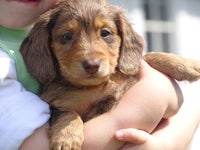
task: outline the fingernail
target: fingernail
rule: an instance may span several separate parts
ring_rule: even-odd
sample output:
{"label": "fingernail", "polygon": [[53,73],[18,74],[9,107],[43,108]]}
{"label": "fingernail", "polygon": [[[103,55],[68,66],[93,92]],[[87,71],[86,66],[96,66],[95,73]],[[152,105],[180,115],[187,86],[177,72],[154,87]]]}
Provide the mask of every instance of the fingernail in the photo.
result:
{"label": "fingernail", "polygon": [[116,135],[117,138],[123,138],[124,135],[122,131],[117,131],[115,135]]}

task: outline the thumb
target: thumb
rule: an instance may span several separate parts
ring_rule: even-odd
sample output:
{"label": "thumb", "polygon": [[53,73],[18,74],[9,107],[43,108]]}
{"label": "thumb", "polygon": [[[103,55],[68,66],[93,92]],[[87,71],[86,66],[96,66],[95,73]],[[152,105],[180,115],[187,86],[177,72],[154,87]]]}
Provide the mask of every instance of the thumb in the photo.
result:
{"label": "thumb", "polygon": [[130,143],[137,145],[139,145],[145,143],[150,135],[149,133],[148,135],[148,133],[144,131],[131,128],[126,129],[119,130],[114,134],[116,135],[114,135],[117,140]]}

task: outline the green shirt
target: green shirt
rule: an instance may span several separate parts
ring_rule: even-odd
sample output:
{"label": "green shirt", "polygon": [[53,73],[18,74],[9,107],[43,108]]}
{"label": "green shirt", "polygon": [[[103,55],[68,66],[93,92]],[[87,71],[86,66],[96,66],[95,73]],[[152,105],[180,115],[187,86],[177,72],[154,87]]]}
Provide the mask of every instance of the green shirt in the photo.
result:
{"label": "green shirt", "polygon": [[19,50],[20,46],[22,42],[25,38],[27,36],[28,32],[27,30],[14,30],[10,29],[0,26],[0,46],[4,51],[8,53],[10,57],[14,59],[16,66],[17,76],[18,80],[27,90],[32,92],[34,93],[38,93],[39,86],[39,82],[32,76],[30,74],[28,71],[24,62],[21,54]]}

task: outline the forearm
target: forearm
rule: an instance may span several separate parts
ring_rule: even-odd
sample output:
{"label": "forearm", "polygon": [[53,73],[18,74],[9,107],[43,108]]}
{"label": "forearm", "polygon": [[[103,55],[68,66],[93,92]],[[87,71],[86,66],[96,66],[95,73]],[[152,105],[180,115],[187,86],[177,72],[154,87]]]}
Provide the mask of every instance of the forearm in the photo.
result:
{"label": "forearm", "polygon": [[168,123],[165,127],[164,125],[164,129],[158,131],[153,134],[155,136],[164,143],[164,146],[166,150],[185,150],[189,149],[191,141],[192,141],[194,134],[199,124],[200,120],[200,108],[196,108],[199,107],[199,104],[197,104],[189,102],[185,102],[179,112],[169,120],[169,125]]}
{"label": "forearm", "polygon": [[20,150],[49,150],[49,138],[48,134],[49,126],[47,122],[46,124],[39,128],[29,137],[23,142],[19,149]]}
{"label": "forearm", "polygon": [[198,126],[199,126],[200,122],[200,98],[199,94],[200,82],[199,80],[198,82],[196,82],[191,85],[188,84],[187,86],[182,88],[183,93],[185,99],[183,104],[179,112],[174,116],[169,119],[169,124],[165,126],[166,127],[154,133],[155,136],[159,138],[164,142],[166,146],[173,146],[167,149],[172,150],[185,150],[189,147]]}
{"label": "forearm", "polygon": [[[131,144],[127,144],[120,150],[139,150],[137,149],[144,150],[189,150],[191,145],[191,142],[198,126],[199,125],[200,117],[200,105],[199,101],[198,103],[191,101],[193,102],[185,102],[178,113],[174,116],[168,120],[163,120],[157,128],[156,131],[152,133],[152,135],[141,130],[137,130],[132,128],[120,130],[119,131],[115,133],[115,137],[120,141],[124,141]],[[196,142],[194,146],[193,142],[192,145],[194,149],[195,150],[199,147],[199,142]]]}

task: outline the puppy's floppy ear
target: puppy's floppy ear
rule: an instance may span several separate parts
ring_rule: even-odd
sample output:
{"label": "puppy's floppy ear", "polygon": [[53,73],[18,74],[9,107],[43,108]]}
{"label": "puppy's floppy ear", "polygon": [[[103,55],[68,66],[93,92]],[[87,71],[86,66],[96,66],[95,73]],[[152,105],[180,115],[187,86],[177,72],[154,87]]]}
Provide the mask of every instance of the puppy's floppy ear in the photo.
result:
{"label": "puppy's floppy ear", "polygon": [[116,22],[119,34],[121,37],[122,43],[121,41],[121,46],[118,65],[119,70],[124,73],[127,74],[133,75],[137,73],[141,62],[143,49],[144,43],[143,39],[134,31],[130,23],[126,17],[125,16],[121,9],[121,12],[118,12],[118,19],[116,19]]}
{"label": "puppy's floppy ear", "polygon": [[53,79],[56,75],[56,69],[54,63],[55,58],[52,57],[54,57],[51,51],[51,31],[55,23],[56,18],[58,13],[55,13],[54,10],[51,10],[41,16],[35,24],[29,34],[22,43],[20,50],[29,71],[41,84],[49,81]]}

